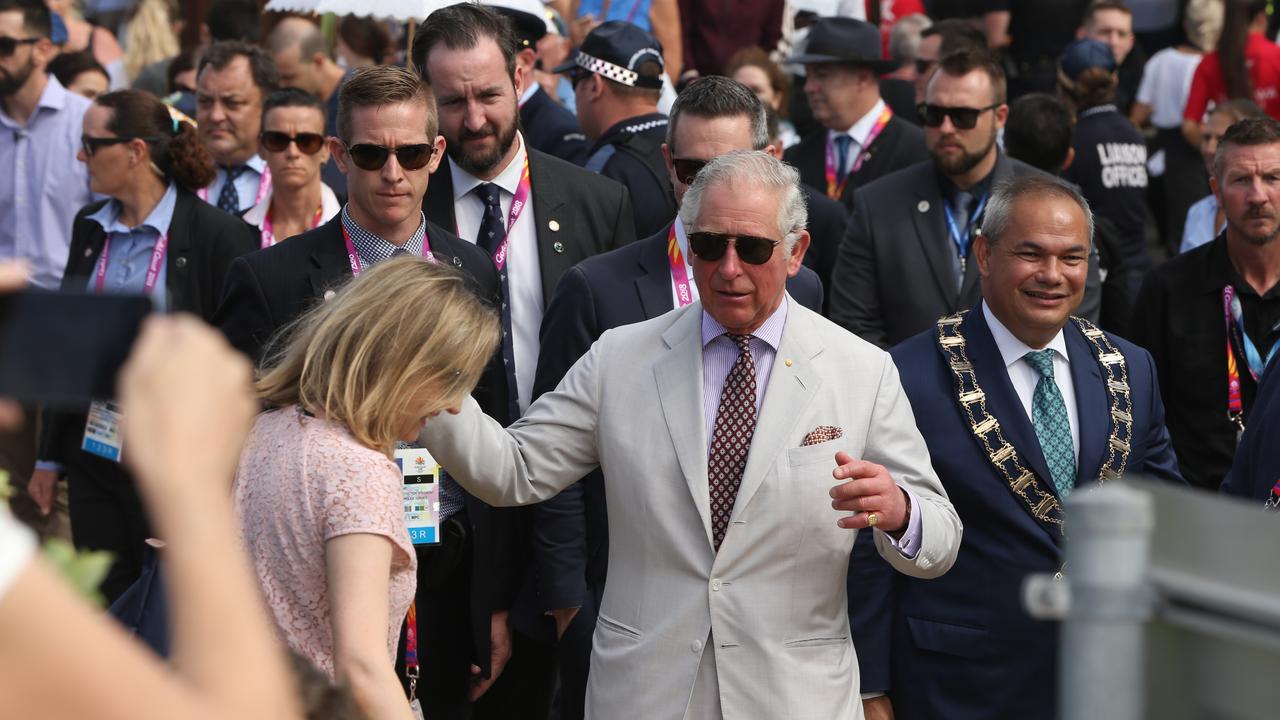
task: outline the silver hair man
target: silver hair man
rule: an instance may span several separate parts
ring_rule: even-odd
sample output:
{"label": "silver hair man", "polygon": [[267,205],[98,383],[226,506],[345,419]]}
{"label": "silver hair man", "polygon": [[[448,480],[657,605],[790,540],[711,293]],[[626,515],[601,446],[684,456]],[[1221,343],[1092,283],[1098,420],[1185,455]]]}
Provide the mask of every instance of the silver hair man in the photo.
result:
{"label": "silver hair man", "polygon": [[779,194],[778,231],[784,235],[783,246],[787,253],[791,252],[800,232],[807,227],[808,214],[803,194],[800,189],[800,175],[793,167],[763,152],[741,150],[730,152],[715,158],[699,171],[693,184],[685,194],[680,210],[680,218],[687,229],[693,227],[700,213],[703,194],[709,187],[743,183],[773,190]]}
{"label": "silver hair man", "polygon": [[1027,196],[1048,197],[1057,197],[1071,200],[1081,208],[1085,219],[1088,240],[1092,245],[1094,234],[1094,218],[1088,202],[1074,185],[1055,177],[1045,174],[1036,174],[1014,177],[999,183],[993,190],[985,210],[980,233],[991,242],[998,242],[1010,223],[1016,201]]}

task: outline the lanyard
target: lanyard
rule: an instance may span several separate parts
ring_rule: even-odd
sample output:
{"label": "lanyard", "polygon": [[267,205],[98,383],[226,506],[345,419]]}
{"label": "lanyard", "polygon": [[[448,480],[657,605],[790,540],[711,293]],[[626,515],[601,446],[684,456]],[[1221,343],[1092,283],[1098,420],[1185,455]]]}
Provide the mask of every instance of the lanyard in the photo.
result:
{"label": "lanyard", "polygon": [[1232,349],[1239,349],[1245,357],[1249,372],[1254,381],[1258,382],[1268,364],[1280,348],[1280,343],[1274,344],[1264,361],[1256,346],[1245,332],[1241,304],[1233,286],[1227,285],[1223,290],[1223,304],[1227,338],[1228,408],[1229,418],[1236,423],[1239,429],[1243,430],[1243,407],[1241,395],[1241,383],[1236,354]]}
{"label": "lanyard", "polygon": [[[340,223],[347,251],[350,268],[354,277],[358,277],[363,270],[363,266],[354,246],[350,236],[344,224]],[[429,238],[424,229],[424,233],[422,251],[422,255],[430,261],[434,262],[434,257],[431,253],[429,242]]]}
{"label": "lanyard", "polygon": [[416,685],[419,678],[420,666],[418,658],[417,647],[416,599],[411,602],[407,617],[406,626],[405,661],[405,672],[409,682],[409,698],[411,702],[416,698]]}
{"label": "lanyard", "polygon": [[528,199],[531,191],[531,184],[529,171],[528,156],[526,155],[520,179],[510,210],[505,234],[502,241],[493,254],[493,260],[497,269],[501,271],[505,263],[512,229],[528,203]]}
{"label": "lanyard", "polygon": [[[857,154],[849,171],[839,183],[837,183],[838,172],[836,166],[836,158],[834,138],[829,134],[827,138],[826,151],[826,187],[827,195],[830,199],[837,200],[842,196],[851,176],[859,171],[868,154],[861,151]],[[861,148],[868,148],[885,128],[892,117],[892,110],[886,105],[865,140],[861,144]]]}
{"label": "lanyard", "polygon": [[[265,166],[261,174],[253,205],[259,204],[272,187],[272,177],[269,167]],[[209,202],[209,187],[201,188],[197,191],[198,197],[205,202]],[[230,182],[229,175],[227,181]]]}
{"label": "lanyard", "polygon": [[949,232],[954,244],[963,270],[968,250],[968,245],[967,241],[984,209],[989,196],[985,193],[975,208],[969,219],[963,233],[956,223],[949,203],[943,202],[944,212]]}
{"label": "lanyard", "polygon": [[[159,235],[155,243],[144,279],[143,294],[150,295],[153,291],[158,280],[159,273],[167,251],[168,238],[167,233]],[[97,265],[95,285],[95,292],[101,294],[104,290],[108,261],[113,234],[108,232]]]}
{"label": "lanyard", "polygon": [[[269,208],[267,212],[264,216],[263,223],[261,230],[261,247],[266,248],[276,244],[276,242],[273,231],[273,223],[270,216]],[[314,229],[319,226],[322,218],[323,210],[323,206],[316,209],[316,211],[309,229]]]}
{"label": "lanyard", "polygon": [[681,251],[677,236],[677,226],[681,225],[678,217],[672,225],[669,235],[667,250],[678,307],[685,307],[693,302],[692,293],[688,273],[688,267]]}

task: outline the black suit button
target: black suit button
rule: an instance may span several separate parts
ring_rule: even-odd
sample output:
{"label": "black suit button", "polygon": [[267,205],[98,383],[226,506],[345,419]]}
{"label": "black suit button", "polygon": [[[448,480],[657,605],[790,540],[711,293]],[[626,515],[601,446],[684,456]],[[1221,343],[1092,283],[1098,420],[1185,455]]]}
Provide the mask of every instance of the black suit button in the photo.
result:
{"label": "black suit button", "polygon": [[176,259],[176,267],[180,269],[186,267],[187,263],[187,257],[180,257]]}

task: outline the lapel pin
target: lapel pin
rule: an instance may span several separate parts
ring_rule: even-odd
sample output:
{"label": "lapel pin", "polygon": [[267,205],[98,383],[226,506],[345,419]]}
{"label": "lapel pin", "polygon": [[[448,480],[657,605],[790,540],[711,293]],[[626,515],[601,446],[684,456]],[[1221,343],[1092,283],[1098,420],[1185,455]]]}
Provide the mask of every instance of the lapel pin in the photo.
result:
{"label": "lapel pin", "polygon": [[187,264],[187,257],[178,257],[176,260],[176,267],[180,269],[185,267]]}
{"label": "lapel pin", "polygon": [[334,290],[331,289],[324,292],[323,297],[324,301],[328,301],[332,299],[336,294]]}
{"label": "lapel pin", "polygon": [[563,253],[564,249],[564,244],[558,241],[553,244],[553,250],[557,253]]}
{"label": "lapel pin", "polygon": [[560,225],[557,220],[552,219],[548,222],[548,226],[551,231],[556,232],[560,230]]}
{"label": "lapel pin", "polygon": [[460,258],[455,255],[452,259],[452,264],[456,267],[462,267],[462,262]]}
{"label": "lapel pin", "polygon": [[93,253],[93,249],[89,247],[86,247],[84,252],[84,256],[87,258],[92,256]]}
{"label": "lapel pin", "polygon": [[926,213],[930,208],[930,203],[926,200],[921,200],[917,205],[917,210],[921,213]]}
{"label": "lapel pin", "polygon": [[788,358],[784,360],[784,363],[786,367],[790,367],[794,364],[793,363],[792,359]]}

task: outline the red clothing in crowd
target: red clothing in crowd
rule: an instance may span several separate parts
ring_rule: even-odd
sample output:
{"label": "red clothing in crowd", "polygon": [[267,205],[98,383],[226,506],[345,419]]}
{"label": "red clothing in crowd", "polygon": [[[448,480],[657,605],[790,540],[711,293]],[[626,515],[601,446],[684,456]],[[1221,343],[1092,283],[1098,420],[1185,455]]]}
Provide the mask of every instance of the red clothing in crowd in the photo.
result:
{"label": "red clothing in crowd", "polygon": [[731,56],[741,48],[756,45],[768,50],[774,49],[780,39],[785,0],[753,0],[746,2],[739,0],[678,0],[683,38],[685,69],[695,68],[703,76],[721,73]]}
{"label": "red clothing in crowd", "polygon": [[881,8],[880,27],[882,38],[882,50],[884,57],[888,57],[889,38],[893,25],[902,18],[912,14],[927,14],[922,0],[865,0],[866,13],[868,18],[872,17],[872,8],[874,3],[879,2]]}
{"label": "red clothing in crowd", "polygon": [[[1246,64],[1254,90],[1254,101],[1272,118],[1280,119],[1280,47],[1269,41],[1262,34],[1251,33],[1245,49]],[[1227,99],[1226,90],[1218,54],[1215,50],[1203,57],[1194,74],[1184,113],[1184,119],[1201,123],[1210,102],[1221,103]]]}

